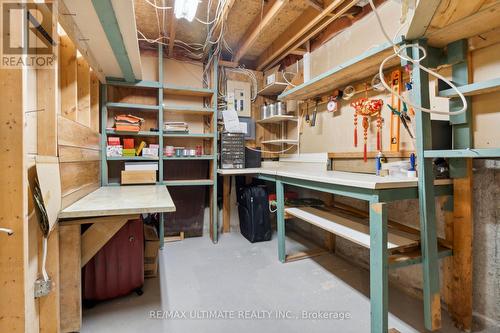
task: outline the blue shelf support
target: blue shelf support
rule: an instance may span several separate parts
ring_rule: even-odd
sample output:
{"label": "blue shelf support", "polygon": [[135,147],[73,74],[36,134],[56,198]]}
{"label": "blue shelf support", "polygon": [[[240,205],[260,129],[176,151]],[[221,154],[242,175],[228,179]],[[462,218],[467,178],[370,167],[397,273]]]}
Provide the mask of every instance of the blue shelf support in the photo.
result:
{"label": "blue shelf support", "polygon": [[[436,219],[434,185],[433,164],[432,159],[426,159],[423,151],[432,149],[432,144],[431,121],[429,113],[416,111],[416,124],[417,128],[416,143],[418,170],[419,175],[418,180],[421,245],[423,272],[423,292],[425,327],[429,330],[433,331],[439,329],[441,325],[441,311],[439,277],[438,247],[436,229]],[[430,104],[429,91],[429,78],[427,73],[414,65],[412,72],[414,85],[412,92],[414,103],[422,107],[429,108]],[[412,55],[414,59],[419,57],[419,49],[415,46],[412,50]],[[420,40],[415,44],[425,47],[427,46],[426,41]],[[424,58],[422,65],[427,66],[427,62]]]}

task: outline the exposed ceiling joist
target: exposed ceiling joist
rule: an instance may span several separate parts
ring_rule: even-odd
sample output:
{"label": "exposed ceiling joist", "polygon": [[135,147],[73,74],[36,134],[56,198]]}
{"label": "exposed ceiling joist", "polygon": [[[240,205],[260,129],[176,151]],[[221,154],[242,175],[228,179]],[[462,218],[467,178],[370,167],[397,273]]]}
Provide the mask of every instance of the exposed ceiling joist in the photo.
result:
{"label": "exposed ceiling joist", "polygon": [[257,40],[261,32],[264,28],[270,24],[280,11],[286,4],[289,0],[271,0],[264,5],[262,16],[260,15],[253,21],[249,28],[244,35],[242,39],[243,43],[237,51],[234,58],[234,61],[238,62],[248,51]]}
{"label": "exposed ceiling joist", "polygon": [[168,42],[168,51],[167,56],[169,57],[173,57],[173,50],[174,50],[176,34],[177,20],[175,17],[173,8],[172,8],[168,10],[169,15],[168,16]]}
{"label": "exposed ceiling joist", "polygon": [[324,5],[322,1],[320,0],[306,0],[306,1],[309,5],[311,7],[315,9],[320,12],[324,10]]}
{"label": "exposed ceiling joist", "polygon": [[101,83],[105,83],[106,81],[103,69],[101,67],[97,61],[89,46],[87,42],[87,38],[83,35],[74,21],[73,17],[63,1],[58,2],[58,21],[66,33],[69,37],[75,44],[77,48],[84,57],[92,69]]}
{"label": "exposed ceiling joist", "polygon": [[407,38],[411,40],[418,38],[424,35],[438,7],[442,0],[420,0],[415,10],[412,21],[408,30],[407,34]]}
{"label": "exposed ceiling joist", "polygon": [[357,4],[358,0],[344,1],[346,0],[333,0],[319,15],[316,10],[311,8],[307,9],[299,18],[290,25],[290,28],[271,44],[259,57],[257,64],[257,70],[261,70],[275,64],[289,54],[295,49],[322,31],[329,24],[339,17],[343,15],[352,7]]}
{"label": "exposed ceiling joist", "polygon": [[[220,32],[220,31],[223,27],[223,22],[226,22],[229,14],[232,8],[236,1],[237,0],[228,0],[224,6],[219,20],[214,23],[213,36],[219,36]],[[206,50],[207,55],[209,50]]]}
{"label": "exposed ceiling joist", "polygon": [[307,54],[307,49],[305,48],[298,48],[293,50],[289,53],[291,54],[294,55],[303,56],[306,52]]}

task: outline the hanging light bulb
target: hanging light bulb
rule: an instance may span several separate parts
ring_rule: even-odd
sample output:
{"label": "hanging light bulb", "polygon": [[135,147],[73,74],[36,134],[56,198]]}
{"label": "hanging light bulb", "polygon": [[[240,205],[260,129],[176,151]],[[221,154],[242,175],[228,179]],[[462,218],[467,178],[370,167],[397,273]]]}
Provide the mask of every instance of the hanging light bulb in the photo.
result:
{"label": "hanging light bulb", "polygon": [[197,9],[199,1],[200,0],[175,0],[175,10],[174,8],[175,15],[177,19],[184,18],[189,21],[192,22],[195,16]]}

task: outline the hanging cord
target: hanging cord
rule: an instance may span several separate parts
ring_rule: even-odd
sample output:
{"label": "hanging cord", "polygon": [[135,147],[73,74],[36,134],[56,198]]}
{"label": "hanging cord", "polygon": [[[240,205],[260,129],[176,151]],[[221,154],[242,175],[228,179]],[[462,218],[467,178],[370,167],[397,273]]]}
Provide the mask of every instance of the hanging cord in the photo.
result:
{"label": "hanging cord", "polygon": [[[465,113],[468,106],[465,97],[451,81],[438,73],[420,64],[421,61],[427,57],[427,52],[425,48],[417,44],[407,44],[400,46],[395,43],[395,40],[404,25],[401,26],[398,30],[395,37],[392,40],[385,29],[377,9],[374,4],[373,0],[369,0],[370,5],[377,19],[380,28],[385,37],[393,47],[394,51],[394,54],[389,56],[382,61],[379,68],[379,76],[384,87],[389,91],[414,109],[433,114],[448,115],[457,115]],[[452,89],[456,91],[462,102],[463,107],[460,110],[451,112],[434,110],[422,107],[413,103],[407,98],[403,96],[389,86],[385,80],[383,73],[384,66],[387,62],[396,57],[398,57],[411,63],[427,73],[447,83]],[[401,53],[407,49],[415,48],[416,47],[423,53],[418,59],[413,59]]]}

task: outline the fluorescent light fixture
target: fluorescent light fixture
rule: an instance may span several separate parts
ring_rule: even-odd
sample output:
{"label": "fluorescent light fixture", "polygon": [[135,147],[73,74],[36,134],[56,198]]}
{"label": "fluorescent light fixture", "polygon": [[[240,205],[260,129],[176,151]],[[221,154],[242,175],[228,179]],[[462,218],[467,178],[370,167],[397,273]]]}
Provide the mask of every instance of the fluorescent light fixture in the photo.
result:
{"label": "fluorescent light fixture", "polygon": [[184,18],[189,21],[193,21],[194,18],[196,13],[199,1],[200,0],[175,0],[175,15],[177,19]]}

